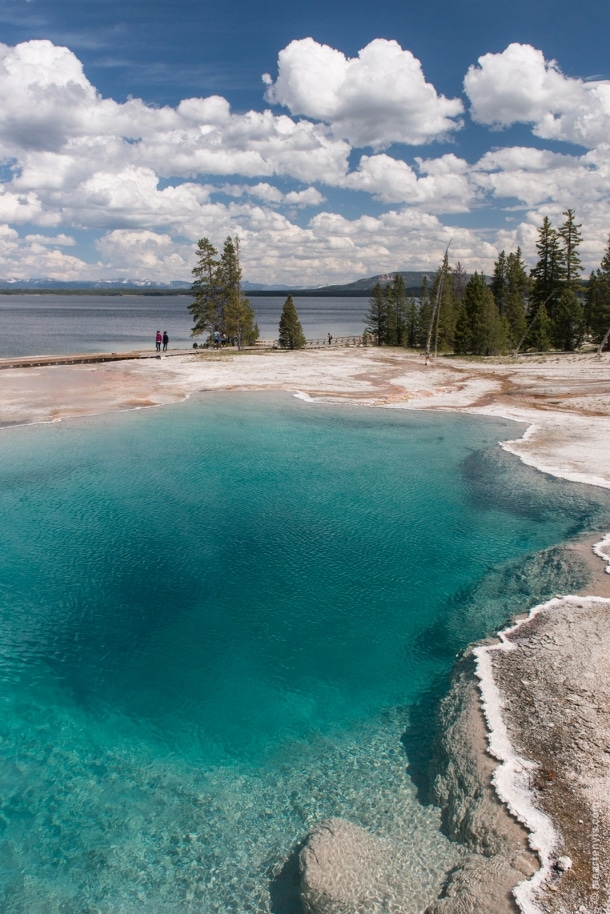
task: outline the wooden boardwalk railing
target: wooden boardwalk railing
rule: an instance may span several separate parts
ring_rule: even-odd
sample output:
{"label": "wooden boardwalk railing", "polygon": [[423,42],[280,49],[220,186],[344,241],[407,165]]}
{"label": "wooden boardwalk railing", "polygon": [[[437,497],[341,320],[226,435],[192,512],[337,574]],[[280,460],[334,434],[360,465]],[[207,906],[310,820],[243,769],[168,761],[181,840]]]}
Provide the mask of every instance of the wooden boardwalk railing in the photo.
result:
{"label": "wooden boardwalk railing", "polygon": [[[362,335],[353,335],[349,336],[330,337],[332,341],[329,345],[328,337],[323,338],[306,340],[304,348],[309,349],[315,349],[320,348],[324,349],[331,348],[340,348],[366,345]],[[264,340],[258,339],[254,345],[255,349],[280,349],[279,341],[267,339]]]}
{"label": "wooden boardwalk railing", "polygon": [[[0,369],[87,364],[148,358],[167,357],[197,353],[225,351],[235,352],[235,347],[223,347],[221,351],[210,347],[200,347],[196,349],[174,349],[159,353],[154,350],[140,350],[128,352],[110,353],[89,353],[58,355],[44,355],[7,358],[0,358]],[[305,349],[323,349],[353,347],[366,345],[361,335],[333,337],[330,346],[327,338],[306,340]],[[280,349],[278,340],[257,340],[255,345],[248,349]]]}

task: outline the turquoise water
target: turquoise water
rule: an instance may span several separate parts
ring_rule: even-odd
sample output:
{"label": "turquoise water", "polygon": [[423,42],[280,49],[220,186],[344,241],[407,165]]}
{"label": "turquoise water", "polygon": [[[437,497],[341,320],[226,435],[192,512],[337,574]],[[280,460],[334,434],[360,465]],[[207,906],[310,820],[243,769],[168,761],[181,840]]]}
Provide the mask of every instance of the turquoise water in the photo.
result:
{"label": "turquoise water", "polygon": [[520,433],[513,423],[447,415],[315,406],[281,395],[214,394],[173,407],[4,431],[0,435],[0,861],[0,911],[82,914],[242,912],[297,914],[298,907],[281,873],[286,858],[316,820],[341,815],[397,842],[412,867],[412,911],[422,911],[462,851],[440,835],[438,810],[419,804],[413,769],[432,722],[415,718],[441,694],[456,650],[502,623],[530,595],[545,595],[549,585],[530,556],[585,529],[608,523],[608,493],[558,482],[519,464],[496,444]]}

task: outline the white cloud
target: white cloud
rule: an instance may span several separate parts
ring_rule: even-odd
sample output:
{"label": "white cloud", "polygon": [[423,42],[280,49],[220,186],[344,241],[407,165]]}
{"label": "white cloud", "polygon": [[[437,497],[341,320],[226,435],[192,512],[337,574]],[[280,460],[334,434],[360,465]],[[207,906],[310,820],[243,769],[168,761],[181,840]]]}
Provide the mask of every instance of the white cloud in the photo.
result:
{"label": "white cloud", "polygon": [[525,147],[516,147],[495,150],[485,154],[473,168],[470,179],[493,198],[514,198],[525,206],[539,212],[540,205],[551,203],[551,208],[559,214],[569,206],[582,213],[585,209],[606,208],[610,202],[610,145],[580,156],[574,156]]}
{"label": "white cloud", "polygon": [[42,40],[23,43],[12,48],[0,44],[0,158],[6,161],[16,160],[22,187],[32,186],[58,189],[87,179],[103,161],[104,171],[119,173],[129,166],[152,169],[160,177],[194,177],[198,175],[288,176],[307,182],[346,172],[349,147],[345,142],[335,139],[324,125],[295,121],[286,115],[276,116],[269,111],[232,114],[227,100],[217,97],[184,100],[175,108],[149,106],[135,98],[121,104],[101,97],[85,77],[81,63],[71,51]]}
{"label": "white cloud", "polygon": [[535,135],[545,139],[569,141],[591,148],[601,142],[606,142],[610,131],[610,81],[586,81],[564,76],[555,61],[547,61],[541,51],[529,45],[512,43],[500,54],[486,54],[479,58],[478,65],[469,68],[464,81],[464,88],[471,102],[471,115],[477,123],[506,127],[518,122],[532,124]]}
{"label": "white cloud", "polygon": [[27,234],[24,239],[26,243],[43,245],[44,246],[73,247],[77,244],[73,237],[62,234],[51,236],[47,236],[39,234]]}
{"label": "white cloud", "polygon": [[357,170],[349,174],[340,182],[341,186],[370,193],[375,199],[385,203],[403,203],[413,206],[423,206],[430,212],[443,213],[467,211],[475,195],[475,189],[468,179],[468,164],[451,153],[433,161],[417,158],[418,173],[405,162],[391,157],[385,153],[373,156],[362,156]]}
{"label": "white cloud", "polygon": [[29,235],[23,238],[19,236],[18,232],[6,225],[0,224],[0,275],[6,278],[34,278],[41,277],[60,280],[86,279],[102,275],[102,264],[86,264],[79,257],[66,254],[59,249],[67,244],[66,237],[61,235],[54,239],[36,235]]}
{"label": "white cloud", "polygon": [[311,186],[301,191],[282,192],[279,188],[266,182],[260,182],[254,185],[223,185],[215,191],[237,198],[249,198],[257,199],[271,206],[289,205],[293,207],[302,208],[310,206],[317,206],[324,202],[325,198],[316,188]]}
{"label": "white cloud", "polygon": [[[358,156],[350,169],[351,145],[384,147],[397,142],[416,144],[450,135],[460,124],[461,101],[443,98],[426,82],[419,61],[393,41],[374,40],[353,59],[309,39],[290,43],[280,54],[278,81],[268,80],[268,99],[287,105],[292,113],[279,115],[270,110],[234,113],[224,97],[186,98],[175,107],[155,107],[135,98],[123,103],[103,98],[87,79],[76,55],[47,41],[32,41],[10,48],[0,44],[0,162],[5,183],[0,183],[0,275],[49,276],[67,279],[124,276],[166,280],[190,278],[196,240],[205,235],[220,245],[228,233],[241,234],[244,274],[250,281],[319,284],[401,268],[434,268],[452,236],[451,254],[468,268],[491,271],[497,250],[518,242],[533,259],[537,227],[547,213],[557,225],[565,208],[571,205],[587,229],[582,249],[584,262],[598,264],[610,224],[610,149],[605,111],[608,83],[570,80],[533,48],[513,44],[501,55],[485,55],[465,78],[473,113],[480,123],[505,126],[519,120],[533,125],[539,136],[583,138],[595,146],[581,156],[523,147],[492,149],[472,164],[455,152],[406,160],[386,152]],[[492,214],[493,228],[446,227],[439,216],[475,210]],[[99,261],[87,264],[80,240],[100,231]],[[355,206],[375,213],[346,219]]]}
{"label": "white cloud", "polygon": [[186,243],[178,243],[168,234],[161,234],[146,230],[113,230],[101,238],[96,245],[103,258],[113,266],[109,270],[115,278],[125,277],[129,278],[144,276],[157,281],[167,281],[177,277],[189,277],[193,262],[193,246]]}
{"label": "white cloud", "polygon": [[268,74],[263,78],[268,86],[266,97],[268,101],[286,106],[294,115],[303,115],[331,124],[335,135],[343,137],[356,147],[370,146],[381,149],[398,142],[417,146],[443,137],[461,126],[461,122],[455,119],[463,112],[462,101],[439,95],[431,84],[426,82],[420,63],[409,50],[403,50],[396,41],[376,39],[360,51],[357,58],[347,58],[339,51],[308,38],[293,41],[279,53],[277,79],[274,84]]}

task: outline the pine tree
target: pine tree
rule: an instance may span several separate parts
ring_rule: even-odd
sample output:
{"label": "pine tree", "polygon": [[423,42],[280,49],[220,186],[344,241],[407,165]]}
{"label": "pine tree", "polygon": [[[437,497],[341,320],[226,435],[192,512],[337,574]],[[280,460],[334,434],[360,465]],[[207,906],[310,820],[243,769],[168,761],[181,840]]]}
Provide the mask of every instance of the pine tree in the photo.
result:
{"label": "pine tree", "polygon": [[406,345],[411,348],[415,348],[417,344],[418,316],[418,309],[417,302],[414,296],[410,295],[408,299],[406,318]]}
{"label": "pine tree", "polygon": [[234,309],[236,305],[235,299],[241,299],[241,283],[242,275],[239,258],[240,245],[238,236],[233,237],[229,236],[225,239],[218,269],[218,278],[220,289],[220,298],[218,310],[220,329],[228,336],[227,329],[225,325],[225,310],[231,303]]}
{"label": "pine tree", "polygon": [[419,305],[417,318],[416,335],[416,346],[424,349],[426,345],[428,332],[432,318],[432,305],[430,297],[429,284],[427,276],[424,276],[419,294]]}
{"label": "pine tree", "polygon": [[556,305],[552,329],[552,340],[556,348],[567,351],[573,351],[579,347],[584,337],[584,314],[582,306],[573,287],[566,285]]}
{"label": "pine tree", "polygon": [[527,275],[526,266],[519,247],[515,253],[510,252],[506,259],[505,277],[507,289],[503,314],[507,323],[509,341],[511,348],[516,346],[521,339],[528,323],[526,317],[531,282]]}
{"label": "pine tree", "polygon": [[484,276],[475,272],[465,287],[464,301],[460,311],[456,327],[456,340],[455,347],[457,352],[481,355],[491,355],[506,351],[508,344],[506,325],[500,314],[492,293],[485,280]]}
{"label": "pine tree", "polygon": [[378,281],[372,291],[372,296],[369,302],[369,308],[365,315],[364,320],[366,330],[374,337],[377,346],[388,345],[388,319],[387,306],[384,294],[384,290]]}
{"label": "pine tree", "polygon": [[544,217],[536,246],[539,258],[537,263],[530,274],[533,281],[532,290],[532,299],[535,306],[544,303],[549,317],[553,320],[555,306],[559,298],[562,284],[566,274],[565,257],[559,234],[552,226],[548,217]]}
{"label": "pine tree", "polygon": [[259,329],[255,319],[255,315],[249,300],[235,289],[224,307],[224,333],[240,350],[246,345],[252,345],[259,338]]}
{"label": "pine tree", "polygon": [[452,274],[454,297],[456,304],[456,313],[459,306],[459,303],[463,301],[465,287],[467,283],[467,273],[459,261],[453,266]]}
{"label": "pine tree", "polygon": [[604,256],[598,269],[591,273],[587,297],[587,327],[594,341],[598,343],[602,341],[610,326],[610,236],[609,236]]}
{"label": "pine tree", "polygon": [[302,348],[306,345],[306,341],[291,294],[289,294],[284,304],[280,320],[278,341],[281,348],[294,350]]}
{"label": "pine tree", "polygon": [[551,347],[551,341],[552,323],[544,304],[540,304],[533,313],[529,329],[524,341],[525,348],[540,352],[548,351]]}
{"label": "pine tree", "polygon": [[199,240],[196,253],[197,262],[191,273],[196,277],[190,290],[195,300],[187,307],[194,319],[194,325],[191,332],[191,336],[198,336],[205,332],[211,333],[220,329],[218,310],[220,295],[219,268],[218,251],[206,237]]}
{"label": "pine tree", "polygon": [[490,287],[500,314],[503,315],[505,311],[505,307],[509,292],[509,288],[507,258],[505,252],[501,251],[494,265],[494,271],[491,280]]}
{"label": "pine tree", "polygon": [[509,291],[505,303],[504,317],[506,321],[507,327],[508,341],[511,348],[516,346],[525,332],[527,323],[525,313],[524,300],[516,288],[515,290]]}
{"label": "pine tree", "polygon": [[392,282],[385,287],[384,298],[386,306],[388,327],[388,344],[398,346],[406,345],[407,339],[407,319],[408,299],[403,278],[401,273],[396,273]]}
{"label": "pine tree", "polygon": [[517,291],[523,300],[524,305],[527,303],[531,289],[531,280],[528,276],[527,269],[520,247],[518,247],[516,252],[509,254],[506,259],[506,274],[509,292]]}
{"label": "pine tree", "polygon": [[557,233],[563,241],[564,247],[565,279],[565,283],[571,288],[576,288],[579,284],[582,271],[582,266],[578,251],[578,248],[582,239],[580,231],[582,224],[575,224],[574,213],[573,209],[569,209],[562,214],[567,218]]}

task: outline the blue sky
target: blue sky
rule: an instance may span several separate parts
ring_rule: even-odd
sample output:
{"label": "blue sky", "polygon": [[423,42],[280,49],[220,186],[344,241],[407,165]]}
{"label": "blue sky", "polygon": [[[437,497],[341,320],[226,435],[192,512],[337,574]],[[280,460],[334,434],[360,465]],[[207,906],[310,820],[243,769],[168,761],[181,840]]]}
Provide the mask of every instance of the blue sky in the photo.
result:
{"label": "blue sky", "polygon": [[533,265],[537,229],[545,215],[559,226],[566,208],[574,208],[583,233],[582,258],[587,270],[599,265],[610,230],[610,4],[596,0],[579,5],[544,0],[495,5],[488,0],[354,3],[313,1],[296,7],[273,0],[225,4],[156,0],[0,0],[0,277],[9,278],[189,280],[196,240],[206,235],[219,247],[228,233],[240,235],[244,275],[250,282],[314,286],[400,269],[435,269],[450,238],[452,262],[490,273],[498,251],[520,248]]}

